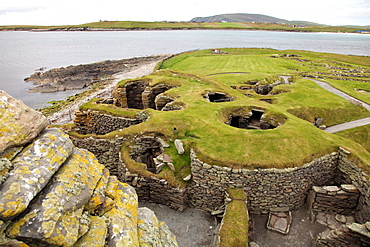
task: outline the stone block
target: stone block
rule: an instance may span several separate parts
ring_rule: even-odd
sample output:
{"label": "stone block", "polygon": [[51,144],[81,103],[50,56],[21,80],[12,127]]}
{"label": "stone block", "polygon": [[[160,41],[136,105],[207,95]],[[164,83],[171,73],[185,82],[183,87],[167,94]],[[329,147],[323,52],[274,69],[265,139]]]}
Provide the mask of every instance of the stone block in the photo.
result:
{"label": "stone block", "polygon": [[183,145],[182,141],[178,139],[177,138],[174,142],[176,148],[178,153],[178,154],[182,155],[180,154],[184,154],[185,151]]}

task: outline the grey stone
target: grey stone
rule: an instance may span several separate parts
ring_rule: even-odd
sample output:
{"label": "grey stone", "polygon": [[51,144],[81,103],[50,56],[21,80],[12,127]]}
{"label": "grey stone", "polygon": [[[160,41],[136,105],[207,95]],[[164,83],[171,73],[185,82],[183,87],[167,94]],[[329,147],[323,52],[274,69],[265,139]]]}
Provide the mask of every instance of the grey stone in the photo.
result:
{"label": "grey stone", "polygon": [[184,154],[185,151],[183,145],[182,141],[178,139],[177,138],[174,142],[176,148],[178,152],[179,155]]}
{"label": "grey stone", "polygon": [[167,162],[168,167],[173,171],[175,171],[175,169],[174,164],[169,162],[168,164]]}
{"label": "grey stone", "polygon": [[192,175],[190,174],[184,178],[182,179],[185,181],[189,181],[192,177]]}
{"label": "grey stone", "polygon": [[[0,220],[7,220],[12,219],[24,211],[32,200],[45,186],[53,175],[71,154],[73,149],[73,145],[66,134],[57,129],[46,129],[38,139],[31,144],[19,155],[13,160],[13,164],[14,168],[7,179],[2,185],[0,192],[1,195],[10,195],[6,197],[2,196],[0,199],[0,207],[2,210],[0,213]],[[13,189],[17,187],[17,191]]]}
{"label": "grey stone", "polygon": [[359,192],[356,186],[351,184],[342,184],[341,186],[341,190],[342,189],[345,191],[352,193],[357,193]]}
{"label": "grey stone", "polygon": [[47,118],[40,113],[27,106],[21,101],[14,98],[8,94],[4,91],[0,90],[0,127],[1,131],[0,140],[0,154],[4,152],[8,148],[16,146],[22,146],[31,141],[43,130],[45,129],[48,124]]}
{"label": "grey stone", "polygon": [[284,232],[287,230],[288,224],[287,220],[284,218],[280,218],[275,222],[274,227],[275,228]]}
{"label": "grey stone", "polygon": [[335,219],[339,222],[343,223],[344,225],[347,221],[347,220],[345,216],[338,214],[336,216],[335,214]]}
{"label": "grey stone", "polygon": [[[83,224],[88,228],[89,222],[84,219],[83,211],[103,173],[104,166],[98,163],[94,155],[85,150],[76,149],[71,156],[55,174],[50,182],[51,183],[36,199],[28,209],[27,215],[12,224],[9,230],[13,238],[29,238],[34,240],[44,241],[54,245],[53,239],[58,239],[58,244],[67,246],[76,242],[79,235],[79,230]],[[73,218],[78,220],[71,220]]]}
{"label": "grey stone", "polygon": [[249,247],[259,247],[259,245],[255,242],[249,242]]}
{"label": "grey stone", "polygon": [[336,186],[325,186],[321,188],[323,188],[323,189],[329,192],[336,192],[340,190],[341,189]]}

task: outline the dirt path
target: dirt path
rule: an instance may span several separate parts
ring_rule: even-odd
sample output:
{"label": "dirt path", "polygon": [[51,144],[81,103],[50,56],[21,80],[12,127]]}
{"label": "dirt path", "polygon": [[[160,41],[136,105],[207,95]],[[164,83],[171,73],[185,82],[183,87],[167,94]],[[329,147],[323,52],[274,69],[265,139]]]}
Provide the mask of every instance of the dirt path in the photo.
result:
{"label": "dirt path", "polygon": [[[305,79],[313,81],[326,90],[352,102],[354,102],[357,104],[361,105],[370,111],[370,105],[351,96],[333,87],[327,83],[322,81],[317,80],[308,78],[305,78]],[[332,126],[325,129],[325,131],[329,133],[333,133],[344,130],[353,128],[370,124],[370,116],[369,118],[365,118],[337,125]]]}

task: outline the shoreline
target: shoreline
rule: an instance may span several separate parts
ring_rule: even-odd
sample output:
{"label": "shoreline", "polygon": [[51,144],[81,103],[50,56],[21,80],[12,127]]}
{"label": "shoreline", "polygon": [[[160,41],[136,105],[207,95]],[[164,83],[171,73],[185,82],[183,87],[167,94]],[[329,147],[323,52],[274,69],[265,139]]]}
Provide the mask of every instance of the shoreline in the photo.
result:
{"label": "shoreline", "polygon": [[75,115],[75,111],[77,111],[81,105],[86,103],[92,99],[95,98],[107,97],[111,97],[114,88],[119,81],[129,79],[133,79],[148,75],[154,72],[155,67],[159,62],[166,58],[162,58],[157,61],[155,61],[148,63],[143,63],[138,65],[134,68],[130,70],[117,73],[112,76],[112,81],[102,89],[100,89],[88,95],[66,107],[57,112],[54,113],[47,117],[49,124],[58,125],[66,124],[73,122]]}
{"label": "shoreline", "polygon": [[190,31],[194,30],[195,31],[210,31],[219,30],[228,31],[226,30],[235,31],[269,31],[273,32],[304,33],[317,33],[350,34],[354,34],[365,35],[370,33],[352,32],[330,31],[316,31],[294,30],[267,29],[259,29],[237,28],[160,28],[156,29],[144,28],[134,28],[130,29],[124,28],[87,28],[89,29],[81,28],[57,28],[43,29],[27,28],[1,29],[0,27],[0,32],[108,32],[117,31],[121,32],[128,31]]}

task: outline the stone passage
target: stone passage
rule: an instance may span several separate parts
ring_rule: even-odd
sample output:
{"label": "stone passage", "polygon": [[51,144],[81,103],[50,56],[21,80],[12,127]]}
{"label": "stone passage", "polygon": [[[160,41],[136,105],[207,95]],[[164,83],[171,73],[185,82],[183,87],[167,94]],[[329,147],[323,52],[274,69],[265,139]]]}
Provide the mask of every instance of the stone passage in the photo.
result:
{"label": "stone passage", "polygon": [[177,87],[177,86],[165,84],[161,84],[150,86],[150,82],[143,80],[136,80],[127,83],[124,87],[118,87],[114,90],[113,95],[116,105],[122,107],[127,108],[142,109],[151,108],[157,110],[162,110],[166,105],[175,100],[172,98],[162,94],[172,88]]}
{"label": "stone passage", "polygon": [[163,147],[161,143],[155,138],[150,136],[142,136],[144,137],[139,137],[135,139],[135,145],[131,146],[131,150],[130,155],[132,159],[140,163],[143,163],[147,165],[147,170],[155,174],[159,172],[160,168],[155,161],[155,158],[159,156],[159,155],[163,153]]}
{"label": "stone passage", "polygon": [[264,111],[255,109],[247,113],[239,113],[235,115],[231,115],[227,122],[225,123],[233,127],[247,129],[273,129],[279,126],[280,124],[267,118],[263,117]]}
{"label": "stone passage", "polygon": [[206,92],[206,93],[203,97],[210,102],[217,102],[215,103],[222,102],[229,102],[234,100],[234,98],[224,93],[218,92]]}

